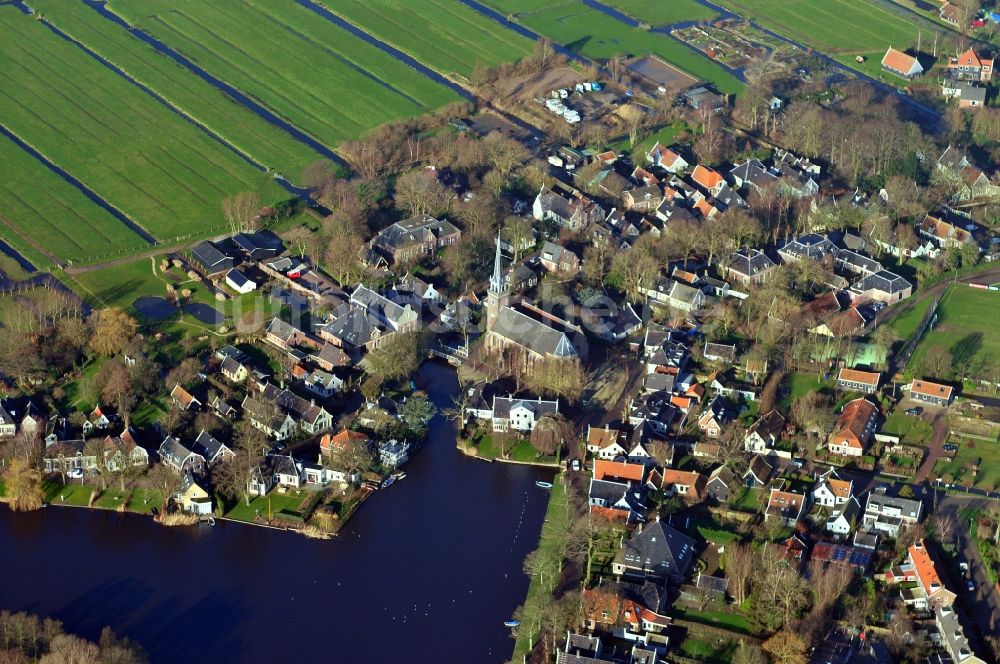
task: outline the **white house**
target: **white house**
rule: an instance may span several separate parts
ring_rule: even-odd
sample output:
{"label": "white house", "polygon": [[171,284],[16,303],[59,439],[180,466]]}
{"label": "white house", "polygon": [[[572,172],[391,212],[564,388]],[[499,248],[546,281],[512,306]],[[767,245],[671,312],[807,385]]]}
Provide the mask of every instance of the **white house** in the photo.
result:
{"label": "white house", "polygon": [[533,400],[508,397],[494,397],[493,404],[493,431],[498,432],[507,431],[511,429],[523,432],[532,432],[541,416],[559,413],[558,400],[552,401],[539,398]]}
{"label": "white house", "polygon": [[835,510],[827,521],[825,527],[826,531],[839,536],[847,536],[857,524],[861,510],[859,502],[853,496],[839,509]]}
{"label": "white house", "polygon": [[226,273],[225,280],[227,285],[237,293],[244,294],[254,291],[258,288],[258,283],[235,268],[230,270]]}

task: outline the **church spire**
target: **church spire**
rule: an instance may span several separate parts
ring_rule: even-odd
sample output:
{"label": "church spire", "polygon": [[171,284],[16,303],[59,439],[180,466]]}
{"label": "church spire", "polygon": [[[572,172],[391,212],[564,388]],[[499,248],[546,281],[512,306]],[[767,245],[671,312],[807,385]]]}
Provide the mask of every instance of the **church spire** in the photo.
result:
{"label": "church spire", "polygon": [[490,279],[490,291],[498,294],[506,292],[506,279],[503,272],[500,239],[499,233],[496,239],[496,249],[493,273]]}

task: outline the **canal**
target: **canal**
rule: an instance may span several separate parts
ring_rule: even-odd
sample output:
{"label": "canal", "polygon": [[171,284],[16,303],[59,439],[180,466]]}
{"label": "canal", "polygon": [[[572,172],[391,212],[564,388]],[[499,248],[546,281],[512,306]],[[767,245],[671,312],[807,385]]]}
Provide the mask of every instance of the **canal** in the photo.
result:
{"label": "canal", "polygon": [[[20,515],[0,507],[0,608],[29,611],[62,620],[68,630],[95,640],[104,624],[144,645],[154,662],[298,662],[302,661],[409,662],[421,661],[500,662],[509,659],[514,643],[503,623],[526,596],[528,580],[521,571],[522,560],[537,543],[548,495],[534,486],[537,479],[551,479],[551,471],[505,464],[490,464],[465,457],[456,449],[453,424],[439,414],[432,422],[429,441],[406,467],[408,477],[368,500],[335,540],[316,541],[294,534],[230,523],[190,528],[166,528],[140,516],[55,507]],[[418,387],[426,390],[439,408],[447,408],[458,385],[452,369],[428,362],[415,377]]]}

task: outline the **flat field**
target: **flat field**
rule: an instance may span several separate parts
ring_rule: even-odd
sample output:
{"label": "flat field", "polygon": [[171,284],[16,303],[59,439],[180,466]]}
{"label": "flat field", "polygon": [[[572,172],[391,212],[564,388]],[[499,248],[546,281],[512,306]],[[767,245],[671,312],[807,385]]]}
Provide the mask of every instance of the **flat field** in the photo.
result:
{"label": "flat field", "polygon": [[418,3],[407,0],[336,0],[328,3],[331,11],[443,74],[457,74],[468,79],[477,61],[490,66],[519,59],[529,53],[532,47],[531,40],[464,5],[456,0],[422,0]]}
{"label": "flat field", "polygon": [[605,3],[634,18],[655,27],[687,21],[699,21],[710,20],[718,16],[718,13],[694,0],[669,0],[665,1],[637,0],[605,0]]}
{"label": "flat field", "polygon": [[917,366],[929,354],[950,353],[954,365],[963,363],[972,368],[994,363],[1000,355],[1000,331],[996,326],[997,314],[1000,310],[1000,293],[993,291],[984,291],[959,284],[951,286],[942,299],[937,312],[937,322],[925,335],[912,355],[910,362],[912,366]]}
{"label": "flat field", "polygon": [[783,0],[722,0],[721,4],[728,6],[745,17],[805,45],[830,54],[884,52],[890,45],[898,49],[906,49],[917,42],[918,25],[868,0]]}
{"label": "flat field", "polygon": [[219,0],[211,3],[192,0],[114,0],[109,8],[181,53],[215,76],[257,100],[288,121],[326,145],[337,145],[387,121],[417,115],[460,99],[456,93],[292,0]]}
{"label": "flat field", "polygon": [[[716,64],[667,35],[632,27],[584,4],[575,0],[550,6],[544,9],[522,13],[517,16],[518,21],[528,28],[585,57],[597,60],[606,60],[616,56],[655,54],[697,78],[714,83],[721,93],[734,93],[743,88],[738,80]],[[487,4],[503,14],[515,14],[523,4],[520,0],[488,0]]]}
{"label": "flat field", "polygon": [[322,158],[313,149],[262,118],[216,88],[211,84],[152,48],[123,27],[103,17],[92,7],[81,2],[60,0],[33,0],[31,6],[42,13],[47,20],[168,100],[175,106],[261,164],[297,180],[305,166]]}
{"label": "flat field", "polygon": [[[14,133],[161,240],[224,225],[220,202],[226,197],[245,190],[260,191],[265,202],[281,197],[280,190],[240,157],[69,42],[56,35],[43,24],[8,5],[0,9],[0,119]],[[74,229],[66,232],[83,236],[91,231]]]}
{"label": "flat field", "polygon": [[52,264],[51,256],[63,261],[104,254],[113,248],[137,248],[149,245],[127,226],[5,136],[0,135],[0,161],[3,165],[4,176],[0,181],[0,235],[40,269]]}

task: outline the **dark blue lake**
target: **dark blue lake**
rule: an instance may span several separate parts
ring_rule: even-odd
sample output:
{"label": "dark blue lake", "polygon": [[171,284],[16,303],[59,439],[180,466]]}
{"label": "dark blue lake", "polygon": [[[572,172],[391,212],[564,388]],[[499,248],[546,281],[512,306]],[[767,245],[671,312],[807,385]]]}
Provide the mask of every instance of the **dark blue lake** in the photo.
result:
{"label": "dark blue lake", "polygon": [[[536,479],[550,479],[552,473],[527,467],[487,463],[466,458],[455,449],[452,424],[439,415],[434,419],[429,441],[406,467],[408,477],[369,499],[335,540],[316,541],[294,534],[229,523],[193,528],[165,528],[141,516],[56,507],[21,515],[0,507],[0,608],[26,610],[63,620],[68,630],[95,639],[104,624],[141,643],[155,662],[500,662],[508,659],[514,645],[502,623],[524,599],[529,581],[521,571],[523,558],[537,543],[548,495],[533,485]],[[458,383],[451,369],[427,363],[416,379],[440,407],[448,407]]]}

